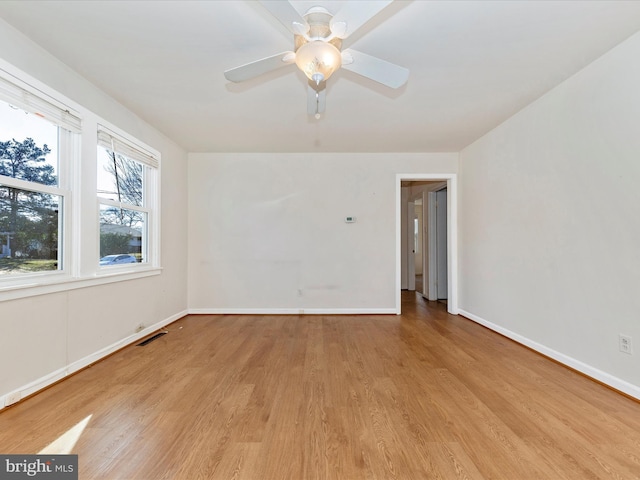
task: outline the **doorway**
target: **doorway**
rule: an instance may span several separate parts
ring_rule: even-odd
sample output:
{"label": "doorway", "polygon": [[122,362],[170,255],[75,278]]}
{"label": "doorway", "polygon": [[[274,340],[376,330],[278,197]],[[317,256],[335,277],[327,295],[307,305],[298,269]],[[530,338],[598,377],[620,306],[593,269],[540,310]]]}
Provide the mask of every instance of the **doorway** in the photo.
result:
{"label": "doorway", "polygon": [[458,314],[457,295],[457,225],[455,221],[457,217],[457,189],[456,174],[398,174],[396,180],[396,239],[396,313],[400,313],[401,303],[400,296],[401,290],[416,290],[429,300],[446,300],[449,313]]}

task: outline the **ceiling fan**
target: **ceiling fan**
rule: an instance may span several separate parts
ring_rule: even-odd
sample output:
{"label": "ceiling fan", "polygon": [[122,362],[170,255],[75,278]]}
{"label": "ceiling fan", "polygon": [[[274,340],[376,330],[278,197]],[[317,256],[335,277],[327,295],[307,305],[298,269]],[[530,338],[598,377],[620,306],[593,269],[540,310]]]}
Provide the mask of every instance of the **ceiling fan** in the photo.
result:
{"label": "ceiling fan", "polygon": [[409,70],[405,68],[349,48],[342,51],[342,42],[391,3],[394,0],[380,0],[372,1],[350,0],[333,16],[325,7],[314,6],[301,16],[289,1],[277,0],[258,0],[262,5],[294,35],[294,47],[292,51],[287,51],[224,71],[224,76],[231,82],[242,82],[279,68],[294,64],[306,75],[309,80],[307,103],[307,113],[318,118],[324,112],[326,99],[326,81],[340,67],[392,88],[399,88],[408,80]]}

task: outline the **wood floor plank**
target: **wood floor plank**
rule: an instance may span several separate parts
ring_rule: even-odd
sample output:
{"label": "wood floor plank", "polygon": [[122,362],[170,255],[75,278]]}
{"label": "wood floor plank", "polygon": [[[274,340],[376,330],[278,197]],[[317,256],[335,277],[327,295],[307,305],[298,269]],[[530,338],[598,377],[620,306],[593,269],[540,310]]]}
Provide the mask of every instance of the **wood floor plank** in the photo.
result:
{"label": "wood floor plank", "polygon": [[80,424],[83,428],[76,444],[66,447],[79,455],[80,478],[88,480],[189,480],[193,479],[282,480],[438,479],[495,480],[640,480],[640,403],[621,395],[464,318],[447,315],[445,305],[425,301],[411,292],[402,292],[403,315],[287,316],[211,315],[188,316],[167,327],[168,333],[144,347],[130,346],[33,397],[0,412],[0,453],[37,453],[44,448],[60,448],[62,438]]}

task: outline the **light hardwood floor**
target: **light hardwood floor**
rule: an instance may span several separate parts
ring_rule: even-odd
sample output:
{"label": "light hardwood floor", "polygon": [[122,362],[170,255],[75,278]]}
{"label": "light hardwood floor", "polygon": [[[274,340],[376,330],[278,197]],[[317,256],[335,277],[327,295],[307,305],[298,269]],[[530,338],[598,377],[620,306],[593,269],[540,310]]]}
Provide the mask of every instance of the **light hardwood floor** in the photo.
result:
{"label": "light hardwood floor", "polygon": [[640,404],[583,377],[464,318],[447,315],[444,304],[426,302],[410,292],[403,292],[403,316],[188,316],[169,326],[169,333],[144,347],[132,346],[17,405],[0,412],[0,453],[37,453],[66,432],[80,434],[72,452],[79,455],[80,479],[180,479],[306,480],[311,479],[505,479],[509,480],[606,479],[640,479]]}

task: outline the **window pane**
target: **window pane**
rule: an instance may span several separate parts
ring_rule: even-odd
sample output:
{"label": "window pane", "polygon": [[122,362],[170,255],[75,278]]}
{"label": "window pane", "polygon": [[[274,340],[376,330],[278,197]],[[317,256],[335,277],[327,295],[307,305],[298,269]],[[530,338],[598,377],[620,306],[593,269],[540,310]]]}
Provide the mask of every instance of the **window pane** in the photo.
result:
{"label": "window pane", "polygon": [[0,101],[0,174],[10,177],[46,185],[58,185],[58,127],[42,119],[35,114],[31,114]]}
{"label": "window pane", "polygon": [[11,273],[23,273],[56,270],[61,267],[58,256],[59,252],[59,207],[61,203],[61,197],[54,195],[18,189],[4,185],[0,185],[0,275]]}
{"label": "window pane", "polygon": [[110,265],[120,263],[133,263],[130,258],[111,263],[103,257],[109,256],[128,255],[133,256],[136,262],[147,262],[146,253],[146,236],[147,214],[133,210],[123,209],[107,205],[100,205],[100,249],[101,265]]}
{"label": "window pane", "polygon": [[98,196],[102,198],[127,204],[137,206],[143,206],[143,165],[116,152],[98,146]]}

